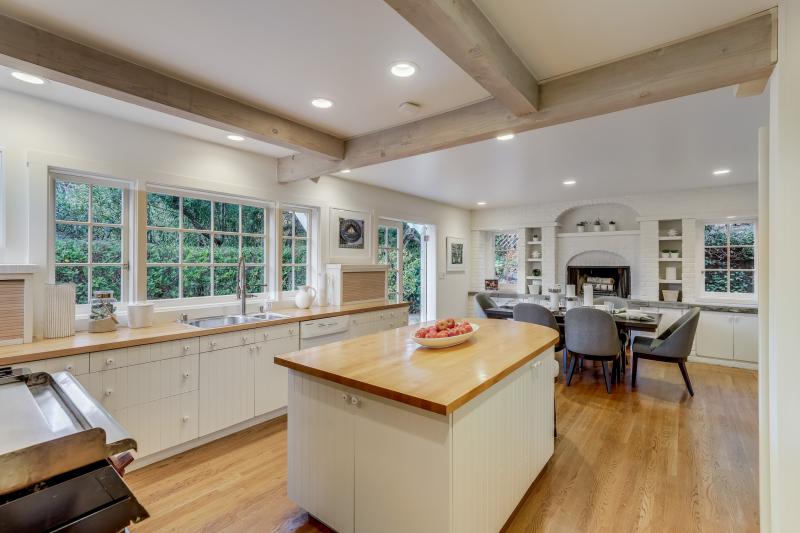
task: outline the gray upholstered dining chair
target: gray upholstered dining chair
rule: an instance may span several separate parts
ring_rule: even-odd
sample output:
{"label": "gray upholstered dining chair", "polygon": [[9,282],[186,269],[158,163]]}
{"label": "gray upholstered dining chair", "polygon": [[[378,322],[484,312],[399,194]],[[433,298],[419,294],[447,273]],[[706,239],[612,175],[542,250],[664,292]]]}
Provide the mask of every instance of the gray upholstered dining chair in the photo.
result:
{"label": "gray upholstered dining chair", "polygon": [[475,297],[476,301],[483,312],[486,318],[485,311],[490,308],[497,307],[497,305],[493,299],[487,294],[483,293],[478,293]]}
{"label": "gray upholstered dining chair", "polygon": [[[617,381],[619,376],[618,366],[621,350],[616,323],[611,315],[601,310],[588,307],[581,307],[568,310],[565,317],[566,346],[567,352],[572,356],[567,379],[567,387],[571,383],[577,359],[601,362],[607,392],[611,393],[611,380]],[[607,366],[608,361],[613,363],[611,377]]]}
{"label": "gray upholstered dining chair", "polygon": [[[555,347],[555,351],[563,350],[564,346],[564,340],[561,334],[560,328],[553,313],[547,308],[538,304],[528,303],[519,303],[513,307],[513,319],[516,321],[521,321],[548,327],[558,332],[560,336],[558,343]],[[566,358],[563,363],[566,364]]]}
{"label": "gray upholstered dining chair", "polygon": [[664,362],[676,363],[679,367],[689,393],[694,396],[693,387],[686,368],[686,361],[690,354],[699,320],[700,309],[695,307],[683,315],[666,330],[656,338],[636,337],[632,349],[633,360],[632,373],[632,387],[636,387],[638,359],[646,359]]}

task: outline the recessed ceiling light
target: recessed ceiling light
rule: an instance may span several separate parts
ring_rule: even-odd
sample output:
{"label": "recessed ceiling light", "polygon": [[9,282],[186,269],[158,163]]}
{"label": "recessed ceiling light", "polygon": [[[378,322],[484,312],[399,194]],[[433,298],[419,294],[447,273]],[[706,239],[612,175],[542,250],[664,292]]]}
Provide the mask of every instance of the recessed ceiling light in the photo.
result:
{"label": "recessed ceiling light", "polygon": [[728,219],[734,219],[737,217],[732,215],[730,216],[725,217]]}
{"label": "recessed ceiling light", "polygon": [[501,141],[505,141],[513,139],[516,135],[513,133],[506,133],[508,134],[497,135],[496,139]]}
{"label": "recessed ceiling light", "polygon": [[344,174],[348,174],[352,171],[349,169],[344,169],[340,171],[340,173]]}
{"label": "recessed ceiling light", "polygon": [[478,200],[477,205],[482,206],[488,205],[486,201],[479,201]]}
{"label": "recessed ceiling light", "polygon": [[568,179],[561,182],[566,186],[571,186],[576,184],[577,183],[576,180],[572,179]]}
{"label": "recessed ceiling light", "polygon": [[45,83],[44,79],[33,75],[22,72],[15,71],[10,74],[17,80],[32,84],[41,85]]}
{"label": "recessed ceiling light", "polygon": [[732,171],[729,169],[718,169],[713,171],[713,175],[718,176],[722,175],[726,175],[730,173]]}
{"label": "recessed ceiling light", "polygon": [[232,141],[240,142],[245,140],[245,137],[235,134],[229,134],[226,138]]}
{"label": "recessed ceiling light", "polygon": [[318,97],[311,100],[311,104],[315,107],[322,109],[327,109],[333,107],[333,101],[326,98]]}
{"label": "recessed ceiling light", "polygon": [[400,61],[392,64],[390,68],[390,72],[397,77],[405,78],[413,76],[418,70],[418,66],[414,63],[409,61]]}

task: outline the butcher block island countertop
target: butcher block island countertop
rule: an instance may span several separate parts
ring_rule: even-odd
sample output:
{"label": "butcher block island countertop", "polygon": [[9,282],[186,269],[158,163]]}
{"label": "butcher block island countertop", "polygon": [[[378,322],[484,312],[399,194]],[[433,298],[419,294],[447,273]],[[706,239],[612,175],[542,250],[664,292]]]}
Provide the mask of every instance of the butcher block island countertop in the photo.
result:
{"label": "butcher block island countertop", "polygon": [[340,533],[495,533],[501,530],[554,452],[554,348],[559,333],[545,327],[520,322],[474,319],[480,328],[468,342],[450,348],[432,349],[418,346],[411,337],[417,326],[405,327],[274,357],[274,363],[288,367],[288,496],[308,513]]}
{"label": "butcher block island countertop", "polygon": [[93,352],[217,334],[248,329],[252,329],[311,320],[409,306],[406,302],[399,303],[369,303],[338,306],[312,307],[308,309],[284,308],[273,310],[287,318],[267,321],[209,328],[199,328],[176,322],[164,323],[145,328],[133,329],[122,327],[113,332],[101,333],[78,332],[75,336],[61,338],[36,340],[32,343],[4,346],[0,346],[0,366]]}
{"label": "butcher block island countertop", "polygon": [[469,341],[450,348],[436,349],[421,347],[411,337],[420,325],[409,326],[275,357],[275,363],[294,370],[439,414],[449,414],[558,342],[558,333],[549,328],[519,322],[482,319],[470,319],[481,327]]}

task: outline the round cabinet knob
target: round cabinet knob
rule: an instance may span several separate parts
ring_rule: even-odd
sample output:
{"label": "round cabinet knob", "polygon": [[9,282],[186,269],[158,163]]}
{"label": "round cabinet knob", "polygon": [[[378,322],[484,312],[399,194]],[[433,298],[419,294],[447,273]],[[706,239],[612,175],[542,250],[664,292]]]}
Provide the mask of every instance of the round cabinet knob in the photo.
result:
{"label": "round cabinet knob", "polygon": [[190,376],[190,372],[186,371],[182,373],[184,378],[189,378]]}
{"label": "round cabinet knob", "polygon": [[257,351],[261,351],[262,347],[261,345],[256,345],[255,347]]}
{"label": "round cabinet knob", "polygon": [[65,366],[65,370],[68,371],[72,371],[74,367],[72,364],[69,364]]}
{"label": "round cabinet knob", "polygon": [[265,340],[269,338],[269,334],[265,332],[264,334],[263,332],[263,337]]}
{"label": "round cabinet knob", "polygon": [[243,336],[242,338],[242,342],[245,343],[247,343],[247,339],[248,340],[246,336]]}
{"label": "round cabinet knob", "polygon": [[360,400],[358,397],[354,396],[353,395],[350,399],[350,403],[355,406],[360,406],[361,401]]}
{"label": "round cabinet knob", "polygon": [[114,363],[114,359],[112,358],[107,358],[106,361],[106,365],[112,365]]}
{"label": "round cabinet knob", "polygon": [[107,397],[112,395],[113,391],[112,389],[106,389],[104,393]]}
{"label": "round cabinet knob", "polygon": [[211,340],[210,345],[213,347],[217,346],[217,341],[212,341]]}
{"label": "round cabinet knob", "polygon": [[342,395],[341,396],[343,401],[348,402],[350,401],[350,396],[346,393],[342,393]]}
{"label": "round cabinet knob", "polygon": [[295,330],[296,329],[292,328],[290,329],[289,330],[289,335],[293,335],[295,334]]}
{"label": "round cabinet knob", "polygon": [[183,415],[182,420],[184,423],[189,421],[190,419],[190,417],[188,416],[184,416]]}
{"label": "round cabinet knob", "polygon": [[184,351],[188,352],[190,350],[190,346],[189,345],[185,345],[184,347]]}

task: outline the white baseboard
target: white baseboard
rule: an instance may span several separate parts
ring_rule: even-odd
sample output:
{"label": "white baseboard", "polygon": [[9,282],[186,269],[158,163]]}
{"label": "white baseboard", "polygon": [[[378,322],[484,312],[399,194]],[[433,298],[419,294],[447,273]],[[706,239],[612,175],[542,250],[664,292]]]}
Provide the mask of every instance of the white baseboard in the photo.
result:
{"label": "white baseboard", "polygon": [[287,413],[287,408],[283,407],[276,410],[250,419],[216,432],[178,445],[168,449],[157,452],[140,458],[138,456],[126,471],[130,472],[158,462],[173,456],[187,451],[254,426],[277,418]]}
{"label": "white baseboard", "polygon": [[688,362],[708,364],[722,366],[752,370],[758,371],[758,364],[751,362],[727,359],[720,359],[693,355],[688,357]]}

